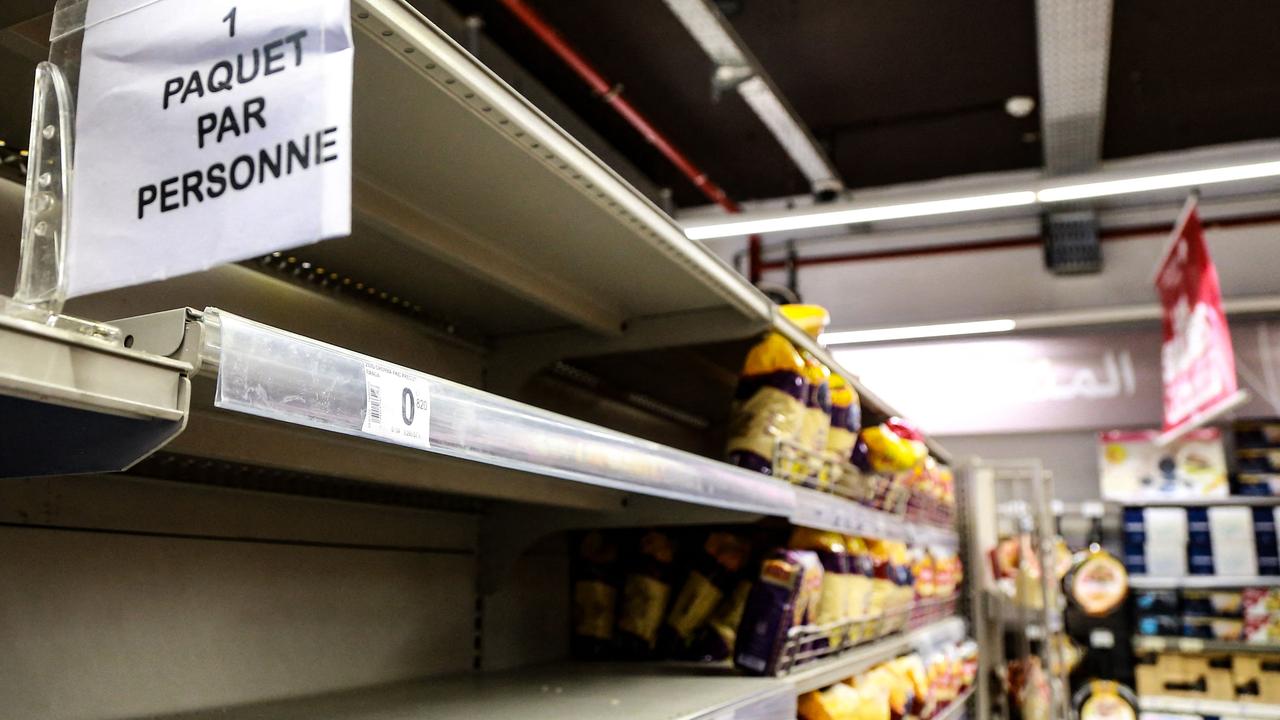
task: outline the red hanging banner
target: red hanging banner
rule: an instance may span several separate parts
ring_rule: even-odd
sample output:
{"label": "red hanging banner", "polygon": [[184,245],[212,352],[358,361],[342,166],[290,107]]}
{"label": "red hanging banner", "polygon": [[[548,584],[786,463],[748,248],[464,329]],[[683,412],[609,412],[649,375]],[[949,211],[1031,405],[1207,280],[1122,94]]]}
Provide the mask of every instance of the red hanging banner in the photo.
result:
{"label": "red hanging banner", "polygon": [[1185,204],[1164,255],[1157,267],[1154,283],[1162,305],[1163,340],[1162,356],[1164,423],[1161,441],[1168,442],[1243,402],[1247,396],[1238,390],[1233,348],[1222,303],[1218,275],[1209,254],[1196,206],[1196,199],[1193,195]]}

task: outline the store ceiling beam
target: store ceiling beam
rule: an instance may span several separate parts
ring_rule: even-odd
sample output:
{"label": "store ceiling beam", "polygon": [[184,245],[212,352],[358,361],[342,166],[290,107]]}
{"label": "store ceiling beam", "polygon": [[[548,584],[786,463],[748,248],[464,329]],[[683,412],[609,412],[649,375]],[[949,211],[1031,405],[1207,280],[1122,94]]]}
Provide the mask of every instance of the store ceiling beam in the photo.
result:
{"label": "store ceiling beam", "polygon": [[1090,171],[1098,164],[1101,155],[1111,37],[1112,0],[1037,0],[1036,7],[1042,139],[1045,169],[1048,175],[1063,175]]}
{"label": "store ceiling beam", "polygon": [[717,91],[734,88],[779,143],[792,161],[808,180],[815,193],[831,193],[843,189],[843,183],[837,170],[825,151],[729,22],[711,0],[663,0],[716,66],[712,80]]}

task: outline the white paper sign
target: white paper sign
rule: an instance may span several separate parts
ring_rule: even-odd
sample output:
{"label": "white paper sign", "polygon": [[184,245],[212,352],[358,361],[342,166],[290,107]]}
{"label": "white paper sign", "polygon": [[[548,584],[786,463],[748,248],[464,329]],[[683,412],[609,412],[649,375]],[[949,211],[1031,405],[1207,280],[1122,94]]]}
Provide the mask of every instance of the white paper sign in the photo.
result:
{"label": "white paper sign", "polygon": [[68,259],[69,294],[73,296],[160,279],[350,233],[352,44],[348,0],[91,0],[87,11],[78,94]]}
{"label": "white paper sign", "polygon": [[362,428],[363,432],[401,444],[425,448],[430,448],[429,429],[430,425],[431,391],[430,381],[417,375],[388,366],[366,365],[365,370],[366,398],[365,416]]}

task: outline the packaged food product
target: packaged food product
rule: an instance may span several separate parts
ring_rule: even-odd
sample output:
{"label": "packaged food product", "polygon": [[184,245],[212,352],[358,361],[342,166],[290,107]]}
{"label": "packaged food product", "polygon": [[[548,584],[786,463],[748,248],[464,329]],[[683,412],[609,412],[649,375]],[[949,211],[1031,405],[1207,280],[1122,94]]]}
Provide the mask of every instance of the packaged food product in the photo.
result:
{"label": "packaged food product", "polygon": [[681,657],[686,654],[696,632],[701,629],[724,597],[732,588],[749,552],[749,546],[746,540],[730,532],[710,532],[692,562],[691,567],[669,611],[661,633],[661,644],[665,656]]}
{"label": "packaged food product", "polygon": [[1158,613],[1175,614],[1179,612],[1181,608],[1178,591],[1174,590],[1152,590],[1136,593],[1134,597],[1135,609],[1140,613]]}
{"label": "packaged food product", "polygon": [[911,548],[911,567],[915,585],[915,595],[921,599],[929,599],[935,596],[937,589],[935,582],[935,567],[934,556],[928,548]]}
{"label": "packaged food product", "polygon": [[911,470],[927,456],[927,449],[922,442],[901,437],[888,422],[863,428],[859,436],[866,442],[869,467],[875,472],[889,474]]}
{"label": "packaged food product", "polygon": [[875,563],[865,540],[854,536],[845,536],[845,546],[850,558],[850,573],[847,580],[849,596],[848,605],[850,616],[855,622],[850,628],[850,641],[857,643],[868,637],[868,629],[878,623],[879,615],[872,615],[873,580],[875,576]]}
{"label": "packaged food product", "polygon": [[805,377],[808,384],[805,407],[800,429],[796,436],[796,442],[803,448],[819,454],[825,450],[832,419],[832,403],[830,389],[830,370],[816,358],[807,352],[802,352]]}
{"label": "packaged food product", "polygon": [[622,599],[618,614],[615,642],[623,656],[644,658],[653,656],[656,647],[658,633],[670,598],[672,566],[674,558],[674,544],[666,533],[654,530],[643,533],[634,553],[624,582]]}
{"label": "packaged food product", "polygon": [[769,333],[749,351],[737,386],[730,422],[727,452],[728,462],[767,474],[772,474],[775,448],[778,440],[791,440],[801,428],[808,392],[804,361],[793,345],[778,333]]}
{"label": "packaged food product", "polygon": [[830,427],[826,443],[827,451],[843,462],[850,462],[857,439],[857,434],[861,428],[861,415],[860,400],[851,383],[840,375],[832,374],[830,380],[832,410]]}
{"label": "packaged food product", "polygon": [[801,720],[846,720],[855,714],[861,701],[861,694],[848,684],[838,683],[822,691],[811,691],[800,696],[798,703],[798,715]]}
{"label": "packaged food product", "polygon": [[769,553],[762,563],[758,580],[753,584],[737,630],[737,640],[734,655],[734,665],[749,674],[760,675],[772,675],[776,673],[786,641],[787,633],[791,628],[803,623],[809,609],[808,605],[817,593],[813,588],[815,576],[820,589],[822,569],[816,554],[806,551],[780,549]]}
{"label": "packaged food product", "polygon": [[885,683],[886,677],[870,675],[858,682],[859,703],[854,713],[850,716],[850,720],[891,720],[892,714],[889,686]]}
{"label": "packaged food product", "polygon": [[894,622],[893,614],[900,610],[894,602],[897,585],[895,580],[896,574],[891,567],[891,552],[888,541],[877,539],[866,539],[869,555],[874,564],[874,576],[871,582],[872,588],[869,604],[869,615],[880,620],[869,624],[863,640],[869,640],[884,634]]}
{"label": "packaged food product", "polygon": [[571,604],[572,622],[571,649],[575,657],[587,659],[604,657],[609,654],[616,620],[617,602],[621,580],[617,543],[613,539],[598,531],[591,531],[577,538],[572,574],[573,579]]}
{"label": "packaged food product", "polygon": [[845,545],[844,537],[838,533],[802,528],[796,528],[788,545],[795,549],[812,551],[816,554],[823,566],[822,586],[812,619],[813,625],[835,625],[826,635],[817,641],[815,649],[842,646],[848,629],[844,624],[850,617],[849,600],[849,583],[852,577],[852,561]]}
{"label": "packaged food product", "polygon": [[687,655],[689,659],[704,662],[718,662],[730,659],[733,655],[736,642],[736,634],[742,618],[753,583],[745,578],[737,582],[733,590],[722,600],[703,629],[694,640]]}

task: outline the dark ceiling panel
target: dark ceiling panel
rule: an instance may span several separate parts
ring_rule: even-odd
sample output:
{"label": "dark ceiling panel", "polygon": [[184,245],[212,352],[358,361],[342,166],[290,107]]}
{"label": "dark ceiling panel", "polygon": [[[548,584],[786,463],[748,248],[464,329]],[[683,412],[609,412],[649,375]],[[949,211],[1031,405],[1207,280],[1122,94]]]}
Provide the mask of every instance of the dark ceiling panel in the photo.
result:
{"label": "dark ceiling panel", "polygon": [[[805,121],[828,148],[847,182],[854,187],[1035,166],[1040,162],[1036,115],[1019,121],[1002,113],[1003,100],[1014,94],[1037,95],[1033,3],[1028,0],[985,0],[975,3],[942,3],[931,0],[744,0],[730,19]],[[763,125],[734,92],[714,103],[710,95],[711,62],[660,0],[622,2],[529,0],[533,6],[612,81],[624,84],[626,96],[736,200],[806,193],[808,185]],[[450,0],[462,12],[482,15],[487,33],[658,183],[674,188],[678,205],[706,204],[706,200],[635,133],[597,99],[494,0]]]}
{"label": "dark ceiling panel", "polygon": [[[631,0],[624,2],[573,0],[530,0],[530,4],[611,82],[622,84],[625,97],[694,162],[736,199],[807,191],[807,184],[765,128],[734,92],[713,103],[711,98],[711,62],[661,0]],[[706,204],[708,200],[636,132],[599,99],[524,27],[519,25],[496,0],[449,0],[462,14],[478,13],[485,21],[485,32],[660,186],[671,187],[680,205]]]}
{"label": "dark ceiling panel", "polygon": [[1280,3],[1275,0],[1239,0],[1229,3],[1194,0],[1124,0],[1115,4],[1103,156],[1114,158],[1207,145],[1280,136],[1280,52],[1276,45],[1280,30]]}

